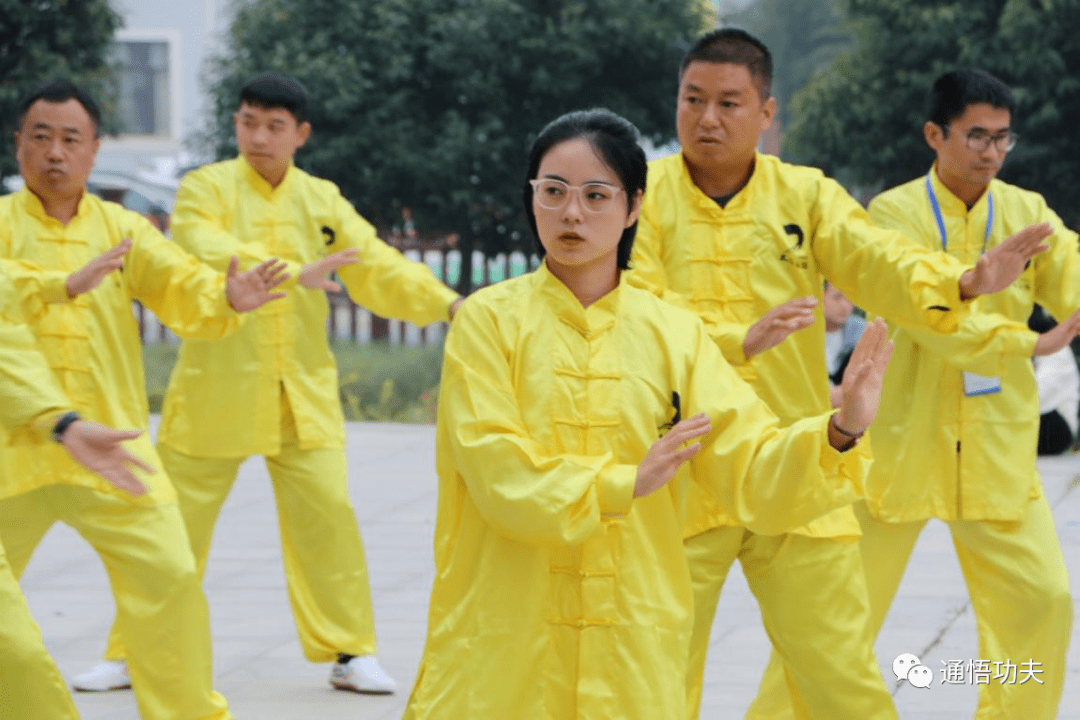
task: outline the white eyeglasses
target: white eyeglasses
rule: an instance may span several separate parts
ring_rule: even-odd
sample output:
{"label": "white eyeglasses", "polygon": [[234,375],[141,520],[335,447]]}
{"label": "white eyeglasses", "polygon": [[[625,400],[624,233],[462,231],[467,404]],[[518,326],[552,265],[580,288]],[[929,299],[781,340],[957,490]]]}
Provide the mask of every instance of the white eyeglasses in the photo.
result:
{"label": "white eyeglasses", "polygon": [[578,192],[581,204],[586,210],[595,213],[602,213],[608,211],[619,194],[624,192],[623,189],[606,183],[596,182],[579,185],[571,185],[561,180],[548,178],[530,180],[536,200],[541,207],[551,210],[558,210],[566,205],[574,191]]}

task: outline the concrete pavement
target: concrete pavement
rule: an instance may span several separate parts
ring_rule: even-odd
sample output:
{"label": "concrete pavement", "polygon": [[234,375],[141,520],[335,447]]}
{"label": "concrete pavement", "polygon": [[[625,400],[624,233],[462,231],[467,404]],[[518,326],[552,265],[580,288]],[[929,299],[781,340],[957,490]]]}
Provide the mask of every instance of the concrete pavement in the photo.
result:
{"label": "concrete pavement", "polygon": [[[435,487],[432,426],[348,423],[352,493],[367,549],[382,664],[401,686],[397,695],[382,697],[364,696],[332,690],[327,683],[329,666],[306,663],[295,636],[282,571],[273,497],[260,458],[247,462],[222,514],[205,579],[214,632],[217,688],[227,696],[237,720],[306,720],[331,717],[346,720],[388,720],[401,717],[423,648],[428,597],[433,576],[431,540],[434,525]],[[972,685],[940,685],[942,660],[978,659],[974,623],[947,529],[932,522],[921,537],[893,610],[876,647],[891,688],[891,660],[901,652],[912,652],[936,672],[933,686],[922,690],[904,684],[894,694],[904,720],[954,720],[972,717],[977,690]],[[114,610],[104,571],[94,552],[71,530],[59,525],[46,537],[23,578],[23,588],[49,647],[66,677],[85,670],[99,659]],[[701,718],[740,719],[752,697],[768,656],[768,645],[754,601],[736,564],[726,584],[714,629]],[[1080,455],[1040,460],[1040,467],[1070,568],[1073,589],[1080,588],[1080,472]],[[74,694],[84,720],[138,720],[131,692],[97,694]],[[1073,643],[1059,720],[1080,720],[1080,645]]]}

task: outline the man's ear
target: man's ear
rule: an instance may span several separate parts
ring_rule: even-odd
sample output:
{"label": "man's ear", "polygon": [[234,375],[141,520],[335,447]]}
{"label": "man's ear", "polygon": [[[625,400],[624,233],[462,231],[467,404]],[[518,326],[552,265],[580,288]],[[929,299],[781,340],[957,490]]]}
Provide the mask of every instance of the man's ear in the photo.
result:
{"label": "man's ear", "polygon": [[770,96],[763,105],[762,110],[762,115],[761,132],[763,132],[772,126],[777,110],[777,104],[774,96]]}
{"label": "man's ear", "polygon": [[945,134],[942,127],[931,121],[927,121],[923,128],[924,138],[929,147],[937,151],[945,138]]}

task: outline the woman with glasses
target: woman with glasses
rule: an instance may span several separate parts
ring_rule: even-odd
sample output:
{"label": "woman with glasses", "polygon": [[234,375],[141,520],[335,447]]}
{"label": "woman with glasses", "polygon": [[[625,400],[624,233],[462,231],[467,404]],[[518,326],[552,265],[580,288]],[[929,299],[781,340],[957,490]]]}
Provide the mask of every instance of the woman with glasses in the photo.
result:
{"label": "woman with glasses", "polygon": [[691,586],[682,547],[683,536],[709,528],[712,517],[724,512],[765,534],[800,523],[858,498],[868,454],[852,447],[874,415],[890,350],[882,323],[871,325],[852,360],[839,413],[807,419],[785,429],[724,360],[696,317],[624,282],[646,178],[646,161],[632,124],[605,110],[590,110],[562,116],[542,130],[531,151],[522,199],[545,262],[533,273],[481,290],[463,304],[448,335],[439,403],[437,446],[439,500],[435,544],[436,576],[431,600],[427,644],[406,719],[535,720],[582,718],[634,720],[684,717],[686,660],[691,626]]}

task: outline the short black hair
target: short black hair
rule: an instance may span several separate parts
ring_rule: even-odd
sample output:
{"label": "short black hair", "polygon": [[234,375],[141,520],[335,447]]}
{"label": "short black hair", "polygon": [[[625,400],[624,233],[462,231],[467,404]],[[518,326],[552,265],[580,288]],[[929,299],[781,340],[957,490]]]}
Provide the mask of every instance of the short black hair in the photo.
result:
{"label": "short black hair", "polygon": [[58,79],[44,83],[36,88],[23,98],[19,105],[18,114],[18,121],[20,130],[27,114],[32,105],[40,100],[52,103],[62,103],[72,99],[80,103],[93,121],[95,138],[99,136],[102,122],[101,110],[97,103],[85,89],[65,79]]}
{"label": "short black hair", "polygon": [[305,87],[294,77],[279,72],[265,72],[247,81],[240,90],[240,102],[266,109],[282,108],[292,114],[298,124],[308,121],[308,93]]}
{"label": "short black hair", "polygon": [[926,103],[926,118],[940,127],[947,133],[949,124],[961,116],[971,104],[987,104],[995,108],[1008,110],[1010,117],[1014,116],[1017,108],[1015,97],[1007,85],[999,79],[985,71],[976,69],[959,69],[945,73],[936,79],[927,96]]}
{"label": "short black hair", "polygon": [[[618,177],[626,194],[628,212],[639,192],[646,190],[647,162],[645,154],[639,143],[639,132],[633,124],[607,109],[596,108],[567,113],[548,124],[539,134],[533,144],[529,156],[527,178],[523,186],[523,203],[534,237],[538,255],[543,258],[545,251],[539,238],[533,204],[533,186],[527,181],[536,178],[541,161],[551,148],[563,142],[579,138],[585,139]],[[623,230],[617,249],[617,267],[623,270],[628,269],[637,223]]]}
{"label": "short black hair", "polygon": [[695,42],[683,58],[680,68],[680,80],[687,67],[693,62],[698,61],[719,64],[733,64],[746,67],[758,88],[762,101],[770,98],[773,75],[773,65],[771,55],[766,45],[746,31],[735,28],[724,28],[710,32]]}

